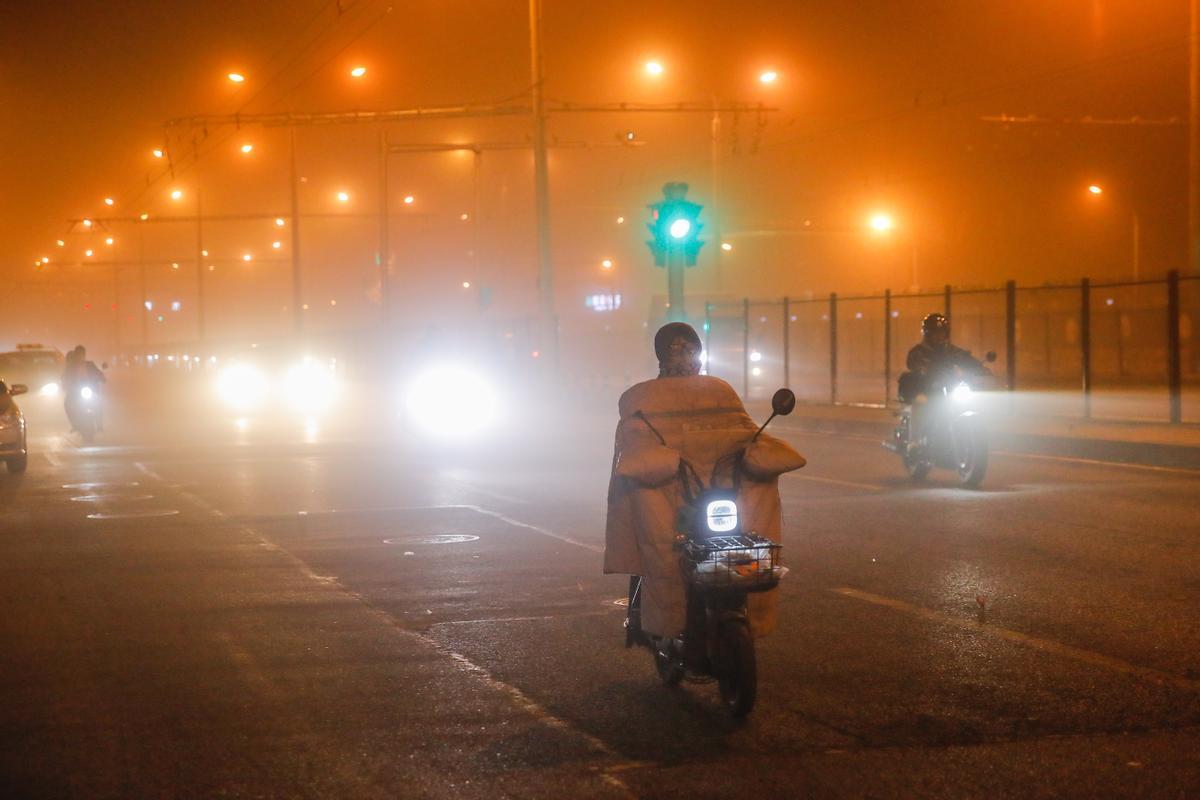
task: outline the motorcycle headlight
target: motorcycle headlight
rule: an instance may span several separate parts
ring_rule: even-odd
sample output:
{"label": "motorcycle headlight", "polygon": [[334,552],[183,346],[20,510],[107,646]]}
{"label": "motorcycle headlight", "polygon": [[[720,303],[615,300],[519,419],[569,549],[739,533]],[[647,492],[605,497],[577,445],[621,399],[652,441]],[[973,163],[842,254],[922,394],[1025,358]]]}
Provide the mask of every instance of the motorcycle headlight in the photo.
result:
{"label": "motorcycle headlight", "polygon": [[90,401],[94,397],[95,393],[93,389],[89,386],[85,386],[81,388],[80,393],[81,398],[86,401]]}
{"label": "motorcycle headlight", "polygon": [[962,403],[968,402],[973,395],[973,391],[967,383],[963,382],[957,385],[951,392],[951,397],[955,402]]}
{"label": "motorcycle headlight", "polygon": [[40,395],[47,397],[52,397],[57,395],[60,388],[58,383],[54,382],[50,382],[43,385],[39,391]]}
{"label": "motorcycle headlight", "polygon": [[714,533],[725,533],[736,529],[738,524],[738,510],[735,502],[731,500],[715,500],[708,503],[706,511],[708,530]]}
{"label": "motorcycle headlight", "polygon": [[238,411],[248,411],[260,405],[264,398],[266,390],[266,379],[257,368],[247,364],[233,364],[222,370],[217,383],[217,392],[222,401],[231,408]]}

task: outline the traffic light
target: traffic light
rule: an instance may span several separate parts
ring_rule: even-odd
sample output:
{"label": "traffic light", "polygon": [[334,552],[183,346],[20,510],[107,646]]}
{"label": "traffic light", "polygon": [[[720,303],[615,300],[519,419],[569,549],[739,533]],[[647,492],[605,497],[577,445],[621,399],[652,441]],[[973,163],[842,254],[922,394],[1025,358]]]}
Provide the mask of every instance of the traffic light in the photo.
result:
{"label": "traffic light", "polygon": [[663,186],[664,200],[648,205],[651,212],[651,222],[647,225],[653,238],[647,242],[654,257],[656,266],[667,266],[672,256],[679,257],[686,266],[694,266],[703,243],[698,237],[704,226],[698,221],[702,206],[685,200],[689,185],[685,183],[669,183]]}

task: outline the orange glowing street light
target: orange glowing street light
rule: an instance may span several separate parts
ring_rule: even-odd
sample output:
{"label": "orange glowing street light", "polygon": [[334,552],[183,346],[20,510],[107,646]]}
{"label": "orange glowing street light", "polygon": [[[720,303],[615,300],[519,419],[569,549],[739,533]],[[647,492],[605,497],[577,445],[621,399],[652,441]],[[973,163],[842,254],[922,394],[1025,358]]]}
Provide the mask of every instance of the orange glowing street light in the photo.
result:
{"label": "orange glowing street light", "polygon": [[654,60],[650,60],[645,63],[644,68],[647,75],[654,77],[661,76],[664,72],[664,68],[660,61]]}
{"label": "orange glowing street light", "polygon": [[1096,184],[1092,184],[1088,186],[1088,192],[1094,195],[1099,195],[1103,193],[1103,188]]}
{"label": "orange glowing street light", "polygon": [[277,227],[282,227],[285,225],[285,221],[282,217],[277,217],[274,222]]}
{"label": "orange glowing street light", "polygon": [[252,152],[254,148],[253,144],[249,143],[245,143],[240,146],[240,151],[244,154],[248,154]]}
{"label": "orange glowing street light", "polygon": [[768,69],[759,74],[759,82],[765,85],[774,84],[779,78],[778,72],[772,69]]}
{"label": "orange glowing street light", "polygon": [[604,258],[601,263],[602,268],[606,270],[611,270],[614,265],[612,259]]}
{"label": "orange glowing street light", "polygon": [[871,230],[877,233],[887,233],[895,228],[895,222],[893,218],[890,214],[882,212],[877,212],[870,217],[868,221],[868,225]]}
{"label": "orange glowing street light", "polygon": [[350,70],[350,75],[355,78],[360,78],[365,75],[367,70],[365,66],[356,66]]}
{"label": "orange glowing street light", "polygon": [[154,148],[152,151],[152,156],[157,159],[160,159],[164,157],[164,151],[160,148]]}
{"label": "orange glowing street light", "polygon": [[106,197],[103,202],[107,206],[113,207],[114,203],[114,199],[110,197]]}
{"label": "orange glowing street light", "polygon": [[350,196],[348,192],[344,191],[338,191],[336,195],[337,202],[345,204],[349,202]]}
{"label": "orange glowing street light", "polygon": [[245,82],[245,77],[243,74],[235,72],[231,72],[227,74],[228,80],[234,83],[239,84]]}
{"label": "orange glowing street light", "polygon": [[181,200],[183,196],[183,191],[179,189],[175,189],[170,192],[170,196],[172,200],[177,201]]}
{"label": "orange glowing street light", "polygon": [[[1136,282],[1140,280],[1140,216],[1137,210],[1127,203],[1121,203],[1119,199],[1115,202],[1119,207],[1123,206],[1125,211],[1129,214],[1131,225],[1131,246],[1132,254],[1131,258],[1133,279]],[[1098,198],[1104,193],[1104,189],[1101,185],[1093,183],[1088,185],[1087,190],[1092,199]]]}
{"label": "orange glowing street light", "polygon": [[412,205],[415,201],[415,197],[411,195],[408,195],[403,198],[404,205]]}

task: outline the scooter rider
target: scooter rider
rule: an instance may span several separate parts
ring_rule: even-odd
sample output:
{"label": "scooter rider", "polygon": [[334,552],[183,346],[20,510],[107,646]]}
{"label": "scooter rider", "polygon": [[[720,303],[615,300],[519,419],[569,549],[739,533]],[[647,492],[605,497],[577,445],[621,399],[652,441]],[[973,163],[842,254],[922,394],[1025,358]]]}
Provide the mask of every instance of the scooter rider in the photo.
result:
{"label": "scooter rider", "polygon": [[70,420],[73,406],[78,402],[78,392],[85,386],[93,386],[95,391],[99,391],[100,384],[105,383],[106,379],[102,371],[91,361],[87,359],[85,348],[81,343],[66,354],[61,383],[64,394],[64,407]]}
{"label": "scooter rider", "polygon": [[[683,459],[701,476],[717,475],[729,483],[727,455],[744,450],[739,498],[747,529],[778,542],[783,527],[777,481],[780,474],[804,466],[804,458],[785,442],[765,434],[751,441],[758,428],[729,384],[717,377],[700,375],[702,343],[694,328],[684,323],[668,323],[656,333],[654,345],[659,364],[659,377],[636,385],[622,394],[609,490],[604,572],[642,576],[637,603],[630,611],[627,644],[643,643],[647,637],[678,637],[688,626],[688,594],[676,541],[678,513],[685,501],[678,476]],[[776,622],[777,590],[749,596],[749,621],[755,637],[772,631]],[[684,641],[689,661],[704,644]]]}
{"label": "scooter rider", "polygon": [[[907,356],[907,371],[899,376],[898,393],[902,403],[914,405],[915,411],[925,404],[920,402],[922,397],[928,397],[936,388],[936,384],[948,370],[955,368],[972,374],[986,372],[985,367],[966,350],[955,346],[950,341],[950,322],[945,315],[936,312],[927,315],[922,321],[922,340],[910,350]],[[910,441],[910,446],[920,441],[923,414],[914,413],[914,429]]]}

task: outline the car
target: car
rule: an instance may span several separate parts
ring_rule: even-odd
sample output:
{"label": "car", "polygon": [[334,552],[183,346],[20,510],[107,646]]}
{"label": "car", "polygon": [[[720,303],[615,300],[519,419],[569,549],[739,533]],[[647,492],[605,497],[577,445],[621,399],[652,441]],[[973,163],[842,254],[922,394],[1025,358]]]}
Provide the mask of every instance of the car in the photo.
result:
{"label": "car", "polygon": [[13,398],[28,391],[24,384],[9,385],[0,379],[0,459],[5,460],[9,473],[22,473],[26,470],[28,457],[26,423],[23,413]]}
{"label": "car", "polygon": [[38,344],[18,344],[16,350],[0,353],[0,378],[13,384],[19,383],[31,387],[37,396],[45,398],[57,398],[61,391],[60,382],[64,364],[63,354],[56,349]]}

